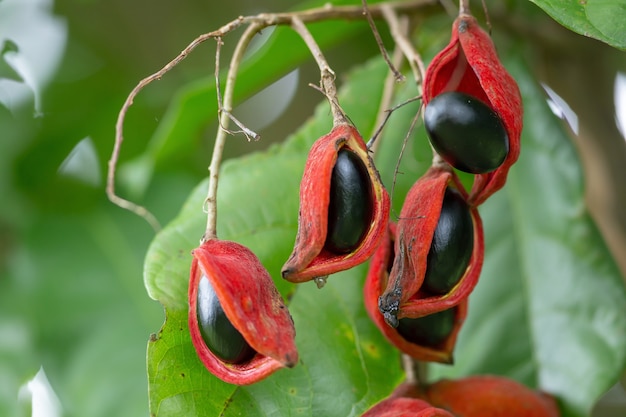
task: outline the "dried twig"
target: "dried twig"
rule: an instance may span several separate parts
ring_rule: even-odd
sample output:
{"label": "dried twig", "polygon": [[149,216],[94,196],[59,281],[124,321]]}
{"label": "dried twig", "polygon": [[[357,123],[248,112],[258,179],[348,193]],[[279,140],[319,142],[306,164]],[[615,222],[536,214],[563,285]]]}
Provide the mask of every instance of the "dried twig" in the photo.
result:
{"label": "dried twig", "polygon": [[381,37],[374,22],[370,12],[367,4],[367,0],[362,0],[363,9],[363,13],[366,17],[368,23],[374,36],[382,56],[385,61],[393,74],[396,82],[403,82],[405,79],[404,75],[396,68],[398,66],[393,64],[389,58],[389,57]]}
{"label": "dried twig", "polygon": [[209,168],[209,186],[205,205],[207,213],[207,226],[202,241],[217,237],[216,225],[217,223],[217,194],[219,175],[223,152],[228,131],[228,125],[231,118],[230,114],[232,107],[234,88],[239,67],[246,49],[253,38],[264,26],[258,23],[252,23],[244,32],[238,42],[230,62],[225,85],[223,101],[221,105],[220,125],[216,135],[211,162]]}
{"label": "dried twig", "polygon": [[[123,142],[123,126],[126,115],[135,98],[140,91],[154,81],[158,80],[183,60],[197,47],[209,39],[218,39],[218,46],[223,36],[242,26],[249,25],[255,28],[255,33],[266,27],[279,25],[292,24],[294,17],[305,23],[333,19],[363,19],[363,8],[359,6],[335,6],[328,4],[323,7],[295,12],[269,14],[265,13],[252,16],[242,16],[224,25],[217,30],[200,35],[195,39],[174,58],[158,71],[143,79],[131,90],[118,115],[115,130],[115,141],[111,157],[108,164],[108,169],[106,192],[108,197],[114,204],[131,211],[144,218],[157,231],[161,228],[157,220],[146,208],[129,201],[117,195],[115,189],[115,180],[116,168],[119,158],[121,146]],[[405,12],[414,11],[438,5],[439,0],[407,0],[391,2],[387,5],[397,12]],[[230,107],[232,99],[227,99],[225,90],[224,104],[221,110],[220,119],[221,128],[227,126],[229,120],[238,125],[248,137],[257,137],[254,132],[246,130],[244,126],[232,116]],[[368,8],[370,16],[378,18],[382,15],[381,5],[377,4]],[[235,77],[233,72],[227,81],[227,89],[230,81],[232,87]],[[207,201],[207,206],[214,204],[214,194]],[[220,164],[211,163],[211,173],[214,168]],[[207,228],[213,230],[209,235],[214,233],[214,225]]]}
{"label": "dried twig", "polygon": [[320,70],[320,86],[323,92],[328,99],[333,117],[333,127],[342,124],[346,124],[348,120],[344,112],[341,108],[338,102],[335,81],[335,74],[328,64],[321,50],[300,18],[293,16],[291,27],[297,32],[307,45]]}
{"label": "dried twig", "polygon": [[414,47],[407,35],[407,30],[402,28],[402,24],[395,11],[391,8],[384,4],[381,7],[381,11],[385,20],[387,21],[393,38],[397,45],[403,52],[414,74],[415,80],[418,87],[419,93],[421,93],[421,84],[425,71],[425,67],[422,59],[420,55]]}

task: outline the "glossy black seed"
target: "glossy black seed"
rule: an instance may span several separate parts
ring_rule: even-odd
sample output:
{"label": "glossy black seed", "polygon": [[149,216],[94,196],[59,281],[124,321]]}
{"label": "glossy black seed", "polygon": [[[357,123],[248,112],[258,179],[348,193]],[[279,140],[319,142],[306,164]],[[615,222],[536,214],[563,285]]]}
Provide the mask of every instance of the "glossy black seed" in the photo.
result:
{"label": "glossy black seed", "polygon": [[436,347],[445,341],[451,333],[454,327],[455,313],[455,309],[453,308],[416,319],[406,318],[400,319],[397,329],[398,333],[406,340],[417,345],[429,347]]}
{"label": "glossy black seed", "polygon": [[249,361],[256,353],[246,341],[238,330],[234,327],[226,316],[214,290],[207,277],[203,275],[198,285],[197,298],[197,314],[199,329],[203,339],[210,351],[225,362],[229,363],[240,364]]}
{"label": "glossy black seed", "polygon": [[427,258],[427,265],[422,289],[430,293],[439,295],[448,293],[459,281],[467,269],[473,250],[474,234],[472,218],[469,207],[457,190],[448,187],[445,192],[440,215],[431,244]]}
{"label": "glossy black seed", "polygon": [[331,175],[330,196],[328,215],[328,223],[327,238],[325,244],[326,249],[334,253],[348,253],[355,249],[361,241],[370,225],[373,209],[371,194],[371,186],[367,168],[361,159],[354,152],[342,148],[338,153],[337,159]]}
{"label": "glossy black seed", "polygon": [[506,158],[509,150],[509,138],[504,125],[498,114],[482,101],[465,93],[455,92],[446,92],[435,97],[427,105],[424,112],[424,124],[433,147],[445,161],[458,169],[467,172],[477,174],[493,171],[501,165]]}

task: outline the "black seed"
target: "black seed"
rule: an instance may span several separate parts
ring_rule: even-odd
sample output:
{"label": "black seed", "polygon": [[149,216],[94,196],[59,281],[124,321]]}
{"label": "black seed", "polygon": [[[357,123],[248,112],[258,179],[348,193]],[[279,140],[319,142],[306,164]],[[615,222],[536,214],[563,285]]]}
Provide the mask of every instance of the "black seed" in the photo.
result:
{"label": "black seed", "polygon": [[469,207],[459,192],[452,188],[447,188],[445,192],[441,211],[427,258],[427,265],[422,289],[433,294],[446,294],[459,282],[466,270],[472,254],[474,238],[473,233],[473,222]]}
{"label": "black seed", "polygon": [[449,164],[462,171],[477,174],[493,171],[501,165],[506,158],[509,150],[509,138],[504,125],[498,114],[482,101],[465,93],[455,92],[446,92],[435,97],[427,105],[424,112],[424,124],[433,147]]}
{"label": "black seed", "polygon": [[367,168],[361,159],[354,153],[345,149],[340,149],[331,177],[327,238],[325,244],[326,249],[334,253],[349,253],[359,245],[370,225],[373,209],[371,195],[371,186]]}
{"label": "black seed", "polygon": [[207,277],[203,275],[198,285],[196,311],[200,333],[205,343],[211,352],[225,362],[239,364],[249,361],[256,353],[246,341],[241,334],[232,324],[226,316],[214,290]]}
{"label": "black seed", "polygon": [[416,319],[406,318],[399,319],[399,324],[397,328],[398,333],[407,341],[421,346],[432,347],[436,347],[445,341],[451,333],[454,327],[455,313],[455,309],[453,308]]}

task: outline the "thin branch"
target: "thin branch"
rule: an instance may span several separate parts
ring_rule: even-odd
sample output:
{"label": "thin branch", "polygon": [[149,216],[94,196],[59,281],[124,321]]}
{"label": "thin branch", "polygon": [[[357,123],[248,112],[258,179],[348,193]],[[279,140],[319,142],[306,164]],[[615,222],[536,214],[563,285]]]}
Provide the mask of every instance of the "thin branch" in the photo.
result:
{"label": "thin branch", "polygon": [[394,170],[394,173],[391,190],[390,191],[390,195],[393,196],[394,194],[397,176],[399,172],[400,165],[406,148],[406,145],[417,123],[420,118],[423,106],[424,105],[420,105],[420,109],[416,113],[407,132],[403,141],[401,149],[398,158],[396,166]]}
{"label": "thin branch", "polygon": [[348,123],[348,119],[338,103],[337,95],[337,91],[335,83],[335,74],[328,64],[321,50],[304,24],[298,17],[293,16],[291,27],[299,34],[308,47],[320,70],[320,84],[321,88],[328,100],[330,105],[333,118],[333,126]]}
{"label": "thin branch", "polygon": [[[144,218],[157,231],[161,228],[157,220],[146,208],[129,201],[117,195],[115,188],[115,176],[121,148],[124,139],[123,134],[123,128],[125,117],[137,94],[152,82],[158,80],[182,61],[197,47],[208,39],[219,38],[219,42],[223,36],[244,25],[252,25],[259,30],[269,26],[291,24],[295,16],[303,23],[314,22],[332,19],[363,19],[363,8],[359,6],[335,6],[328,4],[322,7],[296,12],[268,14],[261,14],[253,16],[241,16],[214,31],[203,34],[197,37],[174,58],[158,71],[143,79],[133,88],[124,103],[118,115],[115,130],[115,141],[111,157],[108,163],[108,170],[106,192],[108,197],[114,204],[131,211]],[[424,10],[438,5],[438,0],[409,0],[389,2],[389,7],[399,12],[410,12],[420,9]],[[230,114],[229,106],[224,105],[220,118],[221,126],[227,126],[227,119],[239,123]],[[381,16],[381,6],[377,4],[368,8],[370,16],[378,18]],[[256,136],[248,132],[248,136]]]}
{"label": "thin branch", "polygon": [[219,174],[225,142],[228,134],[228,125],[231,119],[230,114],[232,107],[234,88],[239,67],[246,49],[254,36],[263,28],[263,24],[253,23],[244,32],[238,42],[230,62],[224,92],[223,102],[221,106],[222,112],[220,116],[220,121],[215,140],[211,161],[209,168],[209,185],[205,204],[207,215],[207,224],[205,233],[202,238],[202,241],[217,237],[217,193],[219,178]]}
{"label": "thin branch", "polygon": [[374,22],[370,12],[367,4],[367,0],[362,0],[363,9],[363,13],[366,17],[368,23],[374,36],[382,56],[386,63],[393,74],[396,82],[403,82],[405,79],[404,75],[401,73],[391,61],[389,57],[381,37]]}
{"label": "thin branch", "polygon": [[403,25],[396,12],[391,8],[384,4],[381,4],[381,11],[384,18],[387,22],[389,26],[391,34],[398,47],[401,49],[408,61],[414,74],[419,93],[421,94],[421,85],[425,71],[425,67],[422,59],[420,55],[414,47],[405,30],[403,30]]}
{"label": "thin branch", "polygon": [[[389,72],[386,77],[383,86],[383,90],[376,121],[375,122],[374,126],[378,126],[367,143],[368,150],[373,154],[375,154],[378,148],[380,142],[377,140],[380,136],[390,116],[394,109],[389,109],[393,96],[395,84],[395,78],[393,73]],[[392,62],[397,66],[399,66],[403,56],[399,48],[395,48],[392,57]]]}
{"label": "thin branch", "polygon": [[459,15],[464,14],[471,14],[469,6],[469,0],[459,0]]}

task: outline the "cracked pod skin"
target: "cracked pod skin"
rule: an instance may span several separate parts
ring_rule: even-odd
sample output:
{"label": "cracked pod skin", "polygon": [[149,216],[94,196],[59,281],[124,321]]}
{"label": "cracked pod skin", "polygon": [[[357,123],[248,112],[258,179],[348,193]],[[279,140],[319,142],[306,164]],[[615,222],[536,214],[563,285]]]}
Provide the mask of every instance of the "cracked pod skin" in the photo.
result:
{"label": "cracked pod skin", "polygon": [[[387,227],[390,203],[388,194],[382,183],[364,142],[357,130],[349,125],[338,125],[328,134],[318,139],[311,148],[305,167],[300,189],[300,204],[297,235],[293,251],[282,269],[282,275],[286,280],[296,283],[306,282],[315,278],[324,278],[331,274],[351,268],[364,262],[373,254]],[[347,253],[335,253],[326,246],[329,223],[329,213],[331,178],[338,154],[341,149],[351,150],[365,166],[369,183],[369,197],[371,201],[371,215],[364,233],[357,245]]]}
{"label": "cracked pod skin", "polygon": [[456,284],[446,294],[436,295],[423,291],[422,286],[427,267],[427,259],[442,208],[445,192],[448,187],[454,188],[467,200],[467,194],[455,173],[445,166],[432,166],[413,186],[407,195],[398,220],[394,249],[395,256],[386,286],[380,297],[378,306],[387,323],[395,327],[400,318],[418,318],[452,308],[459,305],[468,298],[478,281],[484,258],[484,237],[482,223],[476,207],[469,207],[473,228],[473,246],[467,267]]}
{"label": "cracked pod skin", "polygon": [[364,304],[369,316],[389,342],[401,351],[417,360],[447,363],[453,363],[453,351],[458,334],[467,314],[467,300],[463,300],[455,307],[454,323],[451,331],[442,343],[435,346],[430,346],[413,343],[405,339],[396,328],[388,324],[379,309],[379,297],[387,286],[389,273],[393,260],[394,253],[393,249],[397,233],[396,224],[390,222],[388,233],[372,258],[364,288]]}
{"label": "cracked pod skin", "polygon": [[458,417],[559,417],[560,413],[555,400],[550,395],[533,390],[513,380],[498,376],[483,375],[485,376],[472,376],[457,380],[441,380],[428,387],[420,397],[437,407],[444,408]]}
{"label": "cracked pod skin", "polygon": [[[269,274],[255,255],[246,247],[234,242],[212,239],[206,241],[192,252],[193,258],[190,275],[188,323],[193,344],[201,361],[210,372],[225,382],[238,385],[245,385],[257,382],[282,367],[292,367],[298,362],[298,355],[295,343],[295,330],[293,321]],[[197,314],[197,294],[200,280],[205,275],[214,290],[225,314],[229,321],[256,353],[252,358],[238,364],[227,363],[214,354],[207,346],[200,332]]]}
{"label": "cracked pod skin", "polygon": [[401,384],[392,392],[390,396],[376,404],[364,413],[361,417],[455,417],[447,411],[433,406],[424,400],[419,398],[416,386],[405,382]]}
{"label": "cracked pod skin", "polygon": [[518,158],[520,150],[520,142],[523,120],[523,108],[520,92],[517,84],[499,61],[494,45],[489,35],[481,27],[472,15],[462,14],[454,21],[450,43],[434,57],[427,69],[424,80],[423,95],[424,105],[428,104],[433,98],[442,93],[450,91],[464,92],[483,101],[499,115],[503,122],[509,138],[509,149],[508,154],[501,166],[492,172],[476,175],[468,201],[472,206],[482,204],[488,197],[504,186],[509,168]]}

